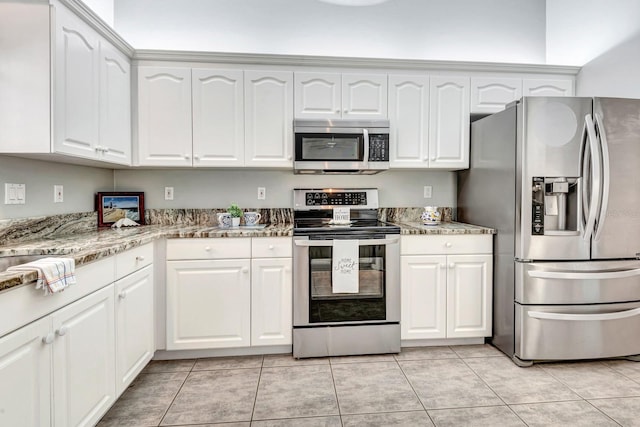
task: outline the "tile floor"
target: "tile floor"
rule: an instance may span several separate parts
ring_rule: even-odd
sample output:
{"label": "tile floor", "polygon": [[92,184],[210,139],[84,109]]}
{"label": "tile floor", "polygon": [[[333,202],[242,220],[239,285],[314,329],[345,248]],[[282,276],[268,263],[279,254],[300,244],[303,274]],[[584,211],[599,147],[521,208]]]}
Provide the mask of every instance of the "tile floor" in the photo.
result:
{"label": "tile floor", "polygon": [[490,345],[406,348],[399,354],[295,360],[289,355],[273,355],[165,361],[152,361],[103,418],[99,426],[286,426],[617,426],[640,426],[640,363],[620,360],[541,364],[521,369]]}

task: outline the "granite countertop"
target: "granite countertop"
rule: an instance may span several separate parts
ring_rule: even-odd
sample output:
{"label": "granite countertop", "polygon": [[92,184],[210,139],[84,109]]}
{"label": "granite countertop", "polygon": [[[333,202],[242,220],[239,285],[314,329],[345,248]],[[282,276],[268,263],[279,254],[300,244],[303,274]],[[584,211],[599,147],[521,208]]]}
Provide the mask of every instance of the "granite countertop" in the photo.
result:
{"label": "granite countertop", "polygon": [[[39,239],[0,247],[0,257],[17,256],[64,256],[74,258],[77,267],[162,238],[213,238],[236,237],[266,237],[293,236],[293,224],[286,224],[272,224],[262,228],[250,227],[228,228],[195,226],[165,225],[152,225],[118,229],[101,229],[91,232]],[[436,226],[426,226],[419,222],[399,223],[402,235],[437,234],[492,234],[496,231],[489,228],[454,222],[444,222]],[[9,273],[5,271],[0,273],[0,291],[35,281],[37,277],[35,272]]]}

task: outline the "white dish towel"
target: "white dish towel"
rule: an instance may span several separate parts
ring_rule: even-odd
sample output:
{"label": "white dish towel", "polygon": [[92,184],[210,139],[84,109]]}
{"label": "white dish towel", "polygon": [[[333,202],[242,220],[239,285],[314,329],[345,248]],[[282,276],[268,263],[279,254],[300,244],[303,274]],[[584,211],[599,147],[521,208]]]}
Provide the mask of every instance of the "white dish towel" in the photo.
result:
{"label": "white dish towel", "polygon": [[76,283],[75,272],[75,262],[73,258],[50,258],[45,258],[28,263],[10,267],[6,271],[18,272],[23,271],[37,271],[38,275],[36,289],[44,288],[45,295],[47,295],[62,291],[71,285]]}
{"label": "white dish towel", "polygon": [[332,266],[333,273],[332,276],[332,293],[359,293],[359,244],[358,240],[341,240],[337,239],[333,241]]}

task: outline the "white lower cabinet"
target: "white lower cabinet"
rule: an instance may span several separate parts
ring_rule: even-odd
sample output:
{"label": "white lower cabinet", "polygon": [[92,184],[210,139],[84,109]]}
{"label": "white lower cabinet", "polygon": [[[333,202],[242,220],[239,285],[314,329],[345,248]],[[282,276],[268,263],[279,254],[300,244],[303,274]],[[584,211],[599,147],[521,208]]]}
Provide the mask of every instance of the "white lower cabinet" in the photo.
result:
{"label": "white lower cabinet", "polygon": [[51,371],[51,346],[44,342],[47,336],[53,341],[50,318],[46,317],[22,328],[0,339],[0,426],[21,426],[30,427],[51,425],[51,408],[50,391],[52,378]]}
{"label": "white lower cabinet", "polygon": [[167,243],[167,299],[166,350],[208,349],[291,344],[292,312],[292,302],[291,237],[264,238],[254,238],[170,239]]}
{"label": "white lower cabinet", "polygon": [[119,396],[143,369],[153,356],[155,350],[154,339],[154,305],[153,265],[149,265],[115,282],[116,362],[116,391]]}
{"label": "white lower cabinet", "polygon": [[190,349],[203,349],[233,347],[244,347],[250,345],[250,259],[220,259],[214,260],[167,261],[167,350]]}
{"label": "white lower cabinet", "polygon": [[44,296],[41,291],[27,285],[8,290],[0,301],[0,311],[13,331],[0,338],[0,426],[94,426],[133,379],[152,357],[154,351],[153,332],[154,328],[153,289],[153,244],[151,243],[79,268],[76,272],[77,284],[59,294]]}
{"label": "white lower cabinet", "polygon": [[115,386],[115,345],[113,284],[102,289],[52,314],[52,325],[55,336],[53,344],[53,366],[54,426],[90,426],[95,425],[116,399]]}
{"label": "white lower cabinet", "polygon": [[469,338],[490,336],[492,331],[492,235],[468,235],[450,236],[440,235],[438,236],[403,236],[401,240],[401,339],[406,340],[445,338]]}
{"label": "white lower cabinet", "polygon": [[251,346],[270,345],[287,345],[292,343],[292,258],[278,258],[252,259],[251,302]]}

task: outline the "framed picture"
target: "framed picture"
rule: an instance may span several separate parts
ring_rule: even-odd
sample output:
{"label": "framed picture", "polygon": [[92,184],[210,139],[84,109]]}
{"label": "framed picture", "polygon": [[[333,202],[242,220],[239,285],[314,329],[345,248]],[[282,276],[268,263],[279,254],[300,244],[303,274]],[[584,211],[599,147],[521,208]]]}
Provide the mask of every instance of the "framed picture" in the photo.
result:
{"label": "framed picture", "polygon": [[141,225],[144,225],[144,192],[100,192],[96,194],[96,207],[98,214],[98,227],[109,227],[120,219],[124,218],[128,218],[136,222]]}

